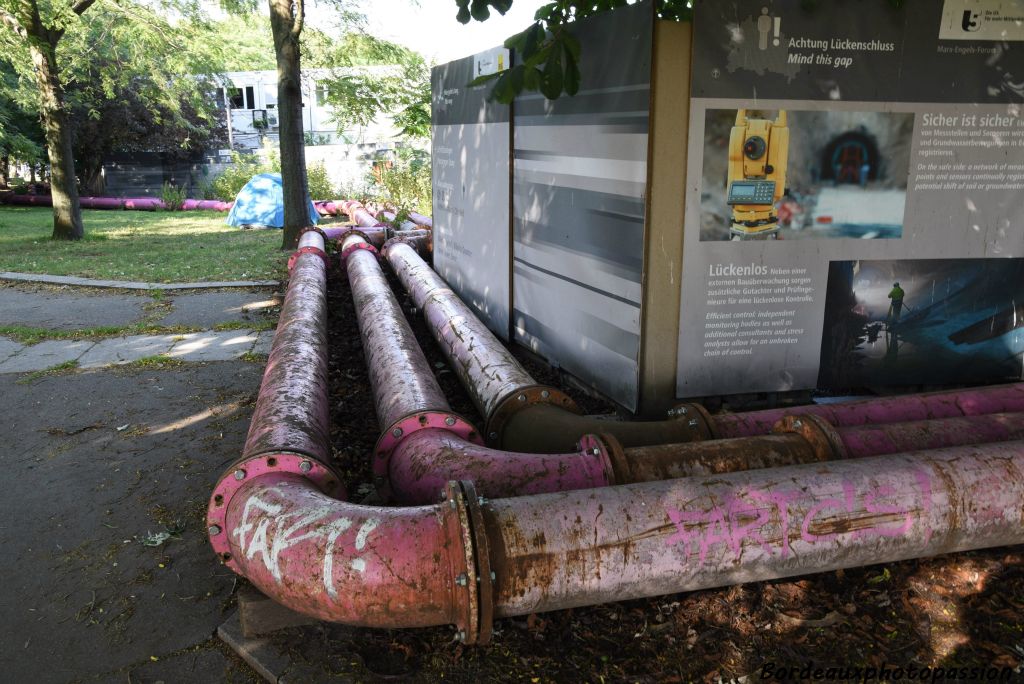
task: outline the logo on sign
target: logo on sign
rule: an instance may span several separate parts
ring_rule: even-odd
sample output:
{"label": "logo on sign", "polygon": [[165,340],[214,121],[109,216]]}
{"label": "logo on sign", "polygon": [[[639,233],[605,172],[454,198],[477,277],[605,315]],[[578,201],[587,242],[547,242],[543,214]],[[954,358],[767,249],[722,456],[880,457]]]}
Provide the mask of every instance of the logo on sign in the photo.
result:
{"label": "logo on sign", "polygon": [[961,26],[964,31],[971,32],[977,31],[980,28],[981,18],[979,13],[968,10],[964,10],[962,17]]}

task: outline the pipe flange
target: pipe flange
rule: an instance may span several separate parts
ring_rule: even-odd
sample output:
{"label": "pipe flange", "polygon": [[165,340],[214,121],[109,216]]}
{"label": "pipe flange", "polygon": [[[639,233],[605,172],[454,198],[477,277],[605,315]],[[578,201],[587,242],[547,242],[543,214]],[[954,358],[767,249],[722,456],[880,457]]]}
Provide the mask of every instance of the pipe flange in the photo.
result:
{"label": "pipe flange", "polygon": [[579,448],[589,456],[595,457],[601,460],[608,486],[627,484],[632,482],[630,471],[623,447],[617,438],[610,434],[603,433],[598,435],[592,434],[586,434],[580,439]]}
{"label": "pipe flange", "polygon": [[478,622],[476,643],[481,645],[489,643],[493,632],[494,606],[496,575],[490,562],[489,543],[484,524],[482,507],[488,502],[478,494],[472,481],[459,481],[469,514],[470,530],[472,536],[478,588]]}
{"label": "pipe flange", "polygon": [[822,461],[845,459],[849,457],[848,452],[840,435],[834,427],[824,419],[818,416],[810,414],[785,416],[774,425],[771,431],[774,434],[794,433],[800,435],[810,446],[817,460]]}
{"label": "pipe flange", "polygon": [[448,555],[449,564],[446,584],[450,587],[452,612],[450,618],[457,628],[459,641],[469,644],[476,643],[479,636],[480,615],[479,604],[479,589],[470,518],[467,501],[458,481],[449,481],[443,490],[439,513],[448,541]]}
{"label": "pipe flange", "polygon": [[576,404],[569,396],[557,389],[544,385],[533,385],[520,388],[501,399],[490,413],[486,427],[487,443],[493,447],[501,444],[500,438],[509,419],[516,413],[526,407],[538,404],[549,404],[569,411],[576,414],[582,413]]}
{"label": "pipe flange", "polygon": [[324,493],[335,498],[344,498],[344,491],[337,474],[330,468],[317,460],[301,454],[284,452],[273,452],[258,455],[237,462],[222,476],[215,486],[209,502],[206,519],[208,535],[213,549],[224,564],[238,573],[238,568],[230,553],[226,523],[227,510],[233,496],[246,483],[257,477],[270,473],[293,473],[309,480]]}
{"label": "pipe flange", "polygon": [[327,255],[325,251],[319,248],[310,246],[306,246],[298,249],[288,258],[287,266],[289,273],[292,271],[299,257],[304,254],[315,254],[320,256],[326,268],[330,268],[330,263]]}
{"label": "pipe flange", "polygon": [[336,251],[340,252],[342,250],[342,246],[345,240],[353,235],[361,237],[366,243],[372,243],[369,235],[354,227],[347,227],[345,231],[335,239],[335,243]]}
{"label": "pipe flange", "polygon": [[364,250],[369,251],[376,256],[378,254],[378,250],[367,241],[366,242],[362,242],[351,245],[341,251],[340,258],[342,264],[344,265],[347,261],[348,257],[354,252],[360,250]]}
{"label": "pipe flange", "polygon": [[381,434],[374,448],[374,456],[372,464],[374,475],[374,482],[377,492],[384,501],[390,500],[392,492],[390,486],[390,462],[393,454],[400,442],[419,430],[428,429],[436,429],[448,431],[464,440],[483,446],[483,439],[475,427],[463,417],[451,412],[427,411],[413,413],[398,420]]}
{"label": "pipe flange", "polygon": [[328,243],[329,239],[324,231],[320,227],[316,226],[307,226],[299,231],[299,237],[308,232],[316,232],[320,234],[324,241],[325,245]]}
{"label": "pipe flange", "polygon": [[679,404],[668,411],[668,418],[687,422],[688,426],[693,429],[695,441],[702,440],[715,439],[719,437],[715,428],[715,424],[711,415],[703,405],[691,402]]}

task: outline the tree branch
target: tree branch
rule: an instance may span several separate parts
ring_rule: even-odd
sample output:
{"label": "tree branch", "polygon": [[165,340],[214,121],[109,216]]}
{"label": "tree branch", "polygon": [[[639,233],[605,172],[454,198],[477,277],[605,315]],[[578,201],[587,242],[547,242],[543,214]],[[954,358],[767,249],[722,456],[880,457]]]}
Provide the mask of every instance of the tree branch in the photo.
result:
{"label": "tree branch", "polygon": [[0,23],[4,24],[18,36],[24,39],[28,38],[28,32],[15,15],[1,8],[0,9]]}
{"label": "tree branch", "polygon": [[96,0],[79,0],[72,6],[72,10],[76,15],[81,15],[94,4]]}
{"label": "tree branch", "polygon": [[295,5],[294,18],[291,31],[291,34],[294,40],[298,41],[300,35],[303,28],[304,18],[304,0],[295,0]]}

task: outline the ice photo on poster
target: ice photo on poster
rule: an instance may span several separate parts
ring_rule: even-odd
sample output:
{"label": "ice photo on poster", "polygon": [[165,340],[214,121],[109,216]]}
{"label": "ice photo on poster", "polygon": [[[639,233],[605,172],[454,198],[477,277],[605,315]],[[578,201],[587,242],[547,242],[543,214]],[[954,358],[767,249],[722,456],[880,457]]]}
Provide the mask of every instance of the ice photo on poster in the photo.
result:
{"label": "ice photo on poster", "polygon": [[919,384],[924,378],[930,383],[972,383],[1021,379],[1024,347],[1024,259],[961,259],[949,260],[830,261],[824,320],[819,386],[841,389],[875,385]]}
{"label": "ice photo on poster", "polygon": [[902,236],[914,116],[910,113],[884,112],[708,109],[705,116],[700,235],[701,241],[825,238],[895,239]]}

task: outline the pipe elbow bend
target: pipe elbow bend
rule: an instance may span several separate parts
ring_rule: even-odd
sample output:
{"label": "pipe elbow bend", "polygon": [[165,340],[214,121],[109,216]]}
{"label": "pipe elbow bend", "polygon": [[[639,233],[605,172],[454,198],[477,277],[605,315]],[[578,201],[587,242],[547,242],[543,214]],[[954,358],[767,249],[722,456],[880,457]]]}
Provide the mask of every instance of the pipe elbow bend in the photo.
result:
{"label": "pipe elbow bend", "polygon": [[429,506],[394,508],[364,506],[334,499],[320,491],[313,481],[297,474],[278,472],[256,477],[239,487],[225,504],[223,535],[229,550],[225,562],[272,599],[292,609],[323,620],[357,626],[388,628],[456,624],[467,642],[476,639],[479,608],[476,591],[472,535],[466,530],[466,508],[457,483],[451,483],[446,490],[458,499]]}

